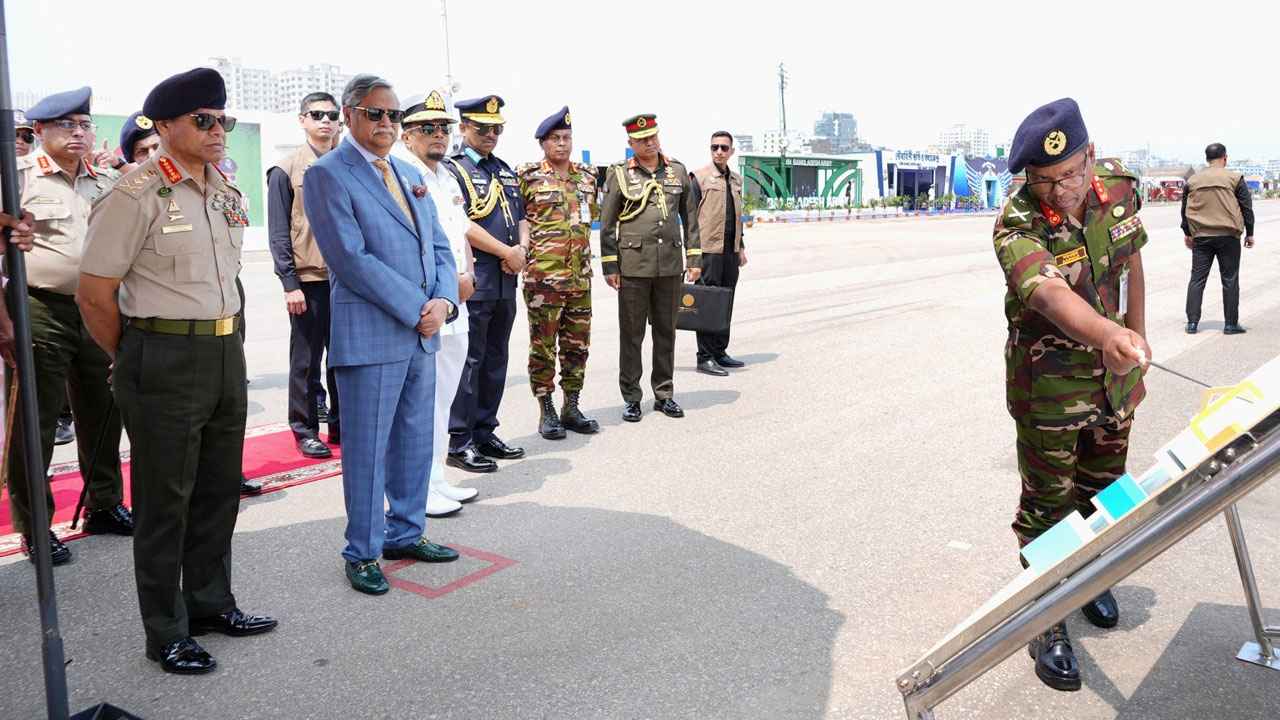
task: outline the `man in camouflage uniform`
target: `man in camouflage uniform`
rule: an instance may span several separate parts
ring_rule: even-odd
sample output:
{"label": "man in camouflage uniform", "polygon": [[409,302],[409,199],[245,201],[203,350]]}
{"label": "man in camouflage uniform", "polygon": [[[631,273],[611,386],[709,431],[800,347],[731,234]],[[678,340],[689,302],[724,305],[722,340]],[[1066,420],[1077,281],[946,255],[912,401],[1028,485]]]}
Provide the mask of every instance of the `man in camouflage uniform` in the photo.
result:
{"label": "man in camouflage uniform", "polygon": [[[598,423],[580,413],[579,396],[583,385],[590,338],[591,306],[591,221],[599,216],[595,177],[590,167],[570,161],[572,146],[571,114],[566,106],[542,122],[534,133],[546,155],[542,161],[523,165],[517,170],[527,215],[521,223],[521,242],[528,254],[523,287],[528,313],[530,336],[529,375],[534,395],[540,405],[539,435],[547,439],[564,439],[566,429],[585,434],[598,432]],[[553,397],[558,342],[562,388],[566,397],[562,412],[557,415]]]}
{"label": "man in camouflage uniform", "polygon": [[[1066,97],[1035,110],[1017,130],[1010,155],[1010,172],[1026,171],[1026,184],[1007,201],[994,229],[994,248],[1008,285],[1005,304],[1009,335],[1005,350],[1008,408],[1016,423],[1018,463],[1022,482],[1021,502],[1012,528],[1023,546],[1076,509],[1086,516],[1092,511],[1091,497],[1124,473],[1134,409],[1144,396],[1143,373],[1151,352],[1145,338],[1144,284],[1140,250],[1148,238],[1137,215],[1140,205],[1136,177],[1115,160],[1097,161],[1076,102]],[[1029,646],[1039,679],[1057,690],[1077,690],[1081,686],[1079,670],[1064,624],[1059,622]],[[1098,627],[1114,627],[1118,621],[1118,606],[1109,590],[1081,608],[1088,620]]]}

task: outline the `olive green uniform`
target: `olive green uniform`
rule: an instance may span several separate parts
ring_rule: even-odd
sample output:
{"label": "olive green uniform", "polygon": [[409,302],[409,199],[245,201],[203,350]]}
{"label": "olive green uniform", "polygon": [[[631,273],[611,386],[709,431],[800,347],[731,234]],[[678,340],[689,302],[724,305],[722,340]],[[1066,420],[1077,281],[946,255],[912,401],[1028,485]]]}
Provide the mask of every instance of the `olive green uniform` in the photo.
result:
{"label": "olive green uniform", "polygon": [[646,321],[653,326],[653,343],[651,384],[656,400],[672,397],[676,314],[685,266],[700,267],[701,256],[696,203],[688,171],[682,163],[660,154],[657,169],[651,173],[633,158],[608,168],[601,212],[601,258],[604,275],[621,274],[618,303],[620,334],[620,390],[626,402],[638,402],[643,398],[639,382],[643,373],[642,350]]}
{"label": "olive green uniform", "polygon": [[248,224],[241,193],[211,165],[204,166],[204,189],[166,154],[156,155],[130,173],[94,208],[81,270],[90,275],[122,279],[118,302],[125,326],[116,357],[113,388],[132,442],[132,486],[135,519],[134,558],[140,609],[149,647],[156,648],[189,636],[188,617],[206,617],[229,611],[236,606],[231,590],[231,540],[237,516],[247,401],[243,347],[236,317],[242,306],[236,288],[244,226]]}

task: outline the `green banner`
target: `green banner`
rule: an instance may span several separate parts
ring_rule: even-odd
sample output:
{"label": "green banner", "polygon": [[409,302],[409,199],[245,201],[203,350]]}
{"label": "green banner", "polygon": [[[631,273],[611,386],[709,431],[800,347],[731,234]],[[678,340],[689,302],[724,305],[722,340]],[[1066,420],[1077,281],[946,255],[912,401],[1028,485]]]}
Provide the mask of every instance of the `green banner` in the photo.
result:
{"label": "green banner", "polygon": [[[233,132],[227,134],[227,153],[219,167],[245,195],[251,226],[260,227],[265,225],[266,212],[264,200],[264,179],[261,156],[261,129],[259,124],[238,122]],[[126,116],[94,114],[93,119],[98,126],[96,146],[101,149],[105,140],[109,149],[118,150],[118,139]]]}

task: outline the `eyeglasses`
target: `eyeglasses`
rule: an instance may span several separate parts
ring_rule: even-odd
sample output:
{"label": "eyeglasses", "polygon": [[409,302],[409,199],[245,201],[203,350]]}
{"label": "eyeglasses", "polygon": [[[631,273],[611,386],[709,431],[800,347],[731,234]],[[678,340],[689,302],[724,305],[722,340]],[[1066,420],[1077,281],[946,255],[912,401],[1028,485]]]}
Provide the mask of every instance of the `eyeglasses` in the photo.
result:
{"label": "eyeglasses", "polygon": [[505,126],[500,124],[491,124],[471,123],[472,126],[479,135],[486,136],[491,135],[498,136],[502,134]]}
{"label": "eyeglasses", "polygon": [[711,144],[710,147],[712,151],[718,151],[729,152],[732,148],[732,146],[727,144]]}
{"label": "eyeglasses", "polygon": [[434,135],[438,135],[448,137],[450,133],[450,127],[448,123],[426,123],[408,128],[406,132],[415,133],[419,133],[425,136]]}
{"label": "eyeglasses", "polygon": [[340,115],[339,111],[327,111],[311,110],[303,114],[310,116],[313,121],[318,122],[326,118],[330,121],[336,122],[339,119]]}
{"label": "eyeglasses", "polygon": [[202,131],[207,131],[211,129],[215,123],[221,125],[225,132],[231,132],[236,125],[237,120],[234,117],[225,115],[220,116],[209,113],[193,113],[188,116],[193,118],[195,126]]}
{"label": "eyeglasses", "polygon": [[359,106],[352,106],[353,109],[363,111],[369,121],[377,123],[381,121],[385,115],[392,124],[399,124],[405,115],[404,111],[397,109],[372,108]]}
{"label": "eyeglasses", "polygon": [[24,142],[28,144],[33,144],[35,139],[34,131],[29,129],[21,129],[16,131],[16,137]]}
{"label": "eyeglasses", "polygon": [[1072,191],[1080,189],[1087,180],[1088,157],[1083,160],[1079,169],[1068,175],[1056,180],[1042,180],[1032,181],[1028,180],[1026,186],[1042,197],[1048,196],[1059,186],[1065,190]]}
{"label": "eyeglasses", "polygon": [[65,131],[72,131],[79,129],[87,133],[95,132],[97,124],[90,121],[78,121],[67,119],[59,119],[51,122],[56,127]]}

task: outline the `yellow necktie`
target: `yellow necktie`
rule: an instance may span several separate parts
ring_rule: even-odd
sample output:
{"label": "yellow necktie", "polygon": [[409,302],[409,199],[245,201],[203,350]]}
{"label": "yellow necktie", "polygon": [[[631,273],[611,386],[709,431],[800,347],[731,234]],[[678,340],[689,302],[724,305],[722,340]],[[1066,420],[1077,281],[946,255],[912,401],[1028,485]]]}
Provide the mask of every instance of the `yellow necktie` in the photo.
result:
{"label": "yellow necktie", "polygon": [[380,171],[384,180],[384,184],[400,208],[411,225],[413,222],[413,217],[409,207],[394,174],[391,169],[389,163],[385,160],[381,159],[373,160],[373,165],[377,167]]}

